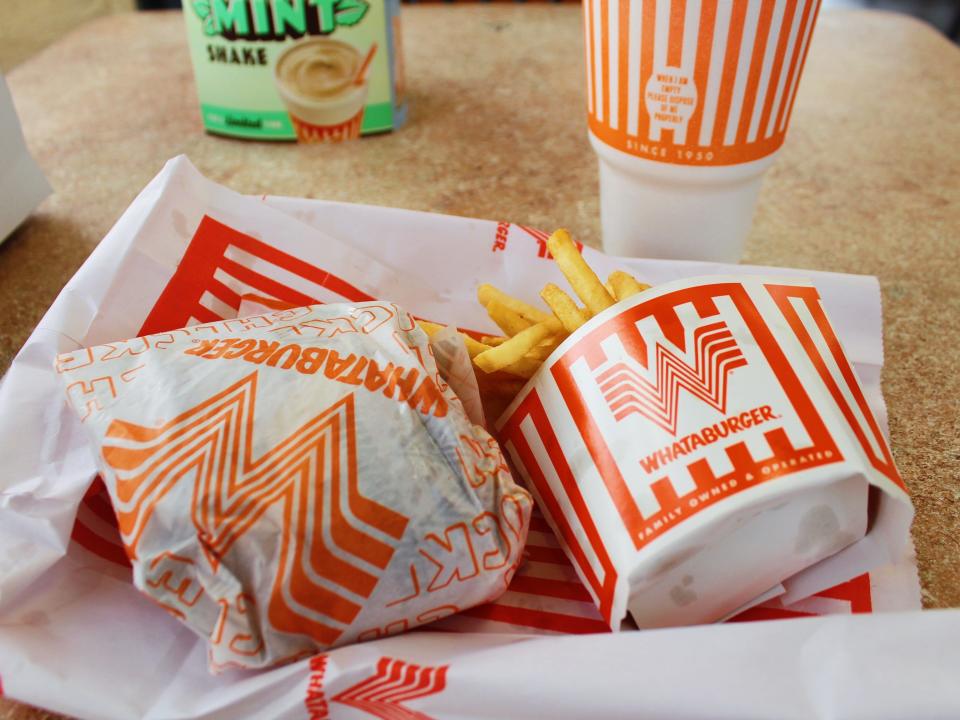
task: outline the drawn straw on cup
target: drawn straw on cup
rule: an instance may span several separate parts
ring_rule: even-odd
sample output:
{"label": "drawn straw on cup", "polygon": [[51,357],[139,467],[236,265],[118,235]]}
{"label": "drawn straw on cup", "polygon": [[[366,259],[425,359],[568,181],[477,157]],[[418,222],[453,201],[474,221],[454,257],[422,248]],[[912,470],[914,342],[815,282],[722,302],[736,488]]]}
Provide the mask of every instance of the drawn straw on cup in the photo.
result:
{"label": "drawn straw on cup", "polygon": [[376,53],[378,46],[376,42],[373,42],[366,56],[360,66],[356,75],[354,82],[355,85],[363,85],[366,79],[366,75],[369,69],[369,67]]}

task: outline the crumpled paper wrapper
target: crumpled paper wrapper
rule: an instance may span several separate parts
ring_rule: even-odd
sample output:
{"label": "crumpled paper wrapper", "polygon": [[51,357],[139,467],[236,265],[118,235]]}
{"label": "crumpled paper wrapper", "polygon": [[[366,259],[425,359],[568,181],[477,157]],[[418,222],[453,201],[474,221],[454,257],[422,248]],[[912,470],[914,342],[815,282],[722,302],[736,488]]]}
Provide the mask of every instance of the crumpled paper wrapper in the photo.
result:
{"label": "crumpled paper wrapper", "polygon": [[428,338],[408,313],[389,302],[311,306],[204,324],[62,354],[55,363],[70,402],[95,447],[137,588],[208,641],[210,669],[257,668],[298,659],[331,647],[396,634],[496,598],[505,591],[520,560],[532,503],[529,493],[515,485],[495,439],[468,418],[458,398],[439,373]]}
{"label": "crumpled paper wrapper", "polygon": [[[730,717],[816,716],[890,718],[955,716],[959,708],[951,679],[960,671],[956,613],[890,613],[920,608],[919,586],[911,553],[837,588],[811,588],[792,603],[775,596],[739,615],[738,620],[805,619],[599,635],[607,626],[544,518],[534,510],[523,561],[501,598],[426,626],[458,633],[415,632],[350,646],[258,673],[234,670],[209,675],[206,642],[135,589],[114,516],[85,429],[64,399],[62,380],[52,368],[56,355],[147,334],[238,317],[241,296],[256,294],[295,305],[390,298],[418,317],[488,333],[495,331],[474,299],[476,284],[487,281],[531,303],[544,283],[563,281],[546,252],[546,234],[525,225],[304,199],[243,197],[202,177],[185,158],[175,158],[141,192],[43,317],[0,386],[0,686],[9,697],[80,718],[367,718],[393,710],[396,717],[491,717],[678,716],[715,719],[721,705]],[[774,268],[615,258],[584,247],[584,257],[603,275],[621,267],[654,285],[693,276],[735,274],[812,278],[883,433],[887,421],[879,382],[883,356],[879,286],[873,277]]]}

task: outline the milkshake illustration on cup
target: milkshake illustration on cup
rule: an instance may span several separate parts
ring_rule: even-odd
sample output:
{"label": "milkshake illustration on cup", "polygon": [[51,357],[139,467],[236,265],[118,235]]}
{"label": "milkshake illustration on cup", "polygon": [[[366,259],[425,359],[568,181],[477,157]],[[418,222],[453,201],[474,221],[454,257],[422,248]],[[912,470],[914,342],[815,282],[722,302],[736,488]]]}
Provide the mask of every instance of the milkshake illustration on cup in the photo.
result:
{"label": "milkshake illustration on cup", "polygon": [[359,137],[367,98],[367,71],[378,47],[374,43],[364,58],[355,46],[341,41],[327,38],[309,38],[294,43],[279,56],[274,69],[274,78],[278,92],[288,112],[299,143],[339,142]]}

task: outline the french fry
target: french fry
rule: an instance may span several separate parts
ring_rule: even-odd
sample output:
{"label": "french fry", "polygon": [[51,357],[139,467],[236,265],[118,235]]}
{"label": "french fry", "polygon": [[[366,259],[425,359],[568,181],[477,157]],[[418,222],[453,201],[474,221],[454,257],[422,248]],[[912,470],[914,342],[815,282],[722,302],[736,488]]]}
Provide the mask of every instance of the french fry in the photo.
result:
{"label": "french fry", "polygon": [[566,230],[561,229],[554,232],[547,240],[547,247],[573,289],[593,316],[611,306],[615,302],[597,276],[582,257]]}
{"label": "french fry", "polygon": [[509,340],[478,355],[474,359],[475,364],[482,370],[488,373],[507,368],[512,374],[521,374],[518,369],[525,364],[520,362],[529,351],[551,336],[561,332],[563,328],[561,322],[554,317],[519,332]]}
{"label": "french fry", "polygon": [[492,348],[491,347],[478,341],[471,337],[463,333],[459,333],[464,340],[469,357],[472,359],[476,357],[480,354]]}
{"label": "french fry", "polygon": [[500,345],[508,339],[507,337],[499,336],[482,336],[481,342],[489,346],[494,347]]}
{"label": "french fry", "polygon": [[[463,338],[467,351],[471,359],[485,351],[491,349],[489,345],[482,343],[463,333],[457,333]],[[418,321],[418,324],[430,338],[442,330],[446,328],[446,326],[439,324],[426,321]]]}
{"label": "french fry", "polygon": [[536,347],[531,349],[526,355],[526,357],[537,360],[541,362],[545,361],[549,356],[568,336],[566,332],[555,336],[548,342],[542,343]]}
{"label": "french fry", "polygon": [[426,321],[417,321],[418,326],[426,333],[428,337],[433,337],[437,333],[446,328],[446,326]]}
{"label": "french fry", "polygon": [[618,302],[624,299],[649,288],[651,286],[639,282],[631,275],[623,271],[617,270],[610,274],[608,278],[608,286],[610,287],[615,298]]}
{"label": "french fry", "polygon": [[496,300],[491,300],[485,307],[492,320],[510,337],[514,336],[526,329],[532,326],[532,323],[524,318],[518,313]]}
{"label": "french fry", "polygon": [[483,371],[477,374],[482,399],[489,419],[499,416],[522,388],[526,379],[532,377],[560,344],[593,316],[621,300],[649,288],[625,272],[615,271],[604,284],[581,256],[568,233],[561,229],[552,234],[547,242],[548,249],[584,307],[580,307],[574,299],[555,284],[547,284],[539,294],[554,315],[549,314],[488,284],[478,286],[478,298],[496,324],[504,331],[506,337],[484,336],[481,343],[468,340],[470,352],[475,366]]}
{"label": "french fry", "polygon": [[486,308],[494,300],[532,323],[538,323],[549,319],[550,314],[516,298],[489,284],[481,284],[477,289],[477,296],[480,303]]}
{"label": "french fry", "polygon": [[563,290],[553,283],[548,283],[541,292],[541,296],[562,324],[566,333],[572,333],[589,318],[584,310],[578,307],[574,301]]}
{"label": "french fry", "polygon": [[[503,367],[504,372],[519,378],[528,379],[535,374],[542,364],[542,361],[523,356],[517,361]],[[474,360],[476,365],[476,358]]]}

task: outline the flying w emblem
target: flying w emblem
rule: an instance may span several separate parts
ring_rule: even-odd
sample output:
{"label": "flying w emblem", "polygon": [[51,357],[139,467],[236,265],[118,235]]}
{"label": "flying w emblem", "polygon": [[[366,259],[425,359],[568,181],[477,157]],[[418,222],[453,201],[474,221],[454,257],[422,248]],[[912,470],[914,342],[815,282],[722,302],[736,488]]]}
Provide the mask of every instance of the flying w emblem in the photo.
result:
{"label": "flying w emblem", "polygon": [[433,667],[410,664],[398,659],[382,657],[378,663],[375,674],[333,697],[332,701],[353,707],[383,720],[432,720],[428,715],[408,708],[401,703],[441,692],[445,689],[447,666]]}
{"label": "flying w emblem", "polygon": [[600,389],[616,420],[620,421],[634,413],[638,413],[671,434],[676,435],[680,390],[684,389],[723,414],[726,410],[728,376],[735,368],[747,365],[745,357],[728,327],[722,322],[715,322],[697,328],[693,333],[692,343],[688,344],[690,358],[679,357],[658,341],[647,366],[655,373],[652,380],[640,374],[635,363],[617,362],[595,375]]}
{"label": "flying w emblem", "polygon": [[357,484],[354,397],[349,394],[315,416],[267,451],[256,457],[253,429],[256,402],[257,374],[253,373],[159,427],[151,428],[117,420],[109,425],[102,455],[116,474],[116,511],[121,534],[130,555],[135,558],[144,530],[160,501],[180,483],[190,484],[191,518],[201,547],[215,572],[226,553],[275,503],[283,509],[278,566],[269,606],[269,620],[277,630],[308,634],[322,644],[333,644],[360,611],[362,599],[370,596],[404,532],[408,518],[360,494]]}

